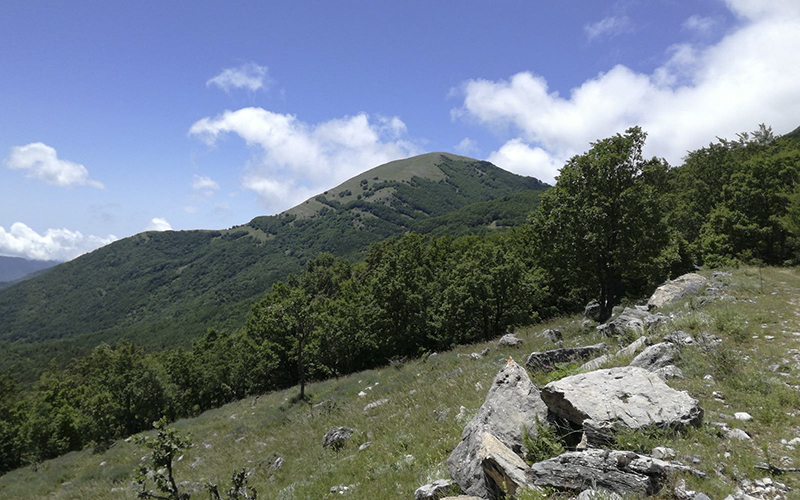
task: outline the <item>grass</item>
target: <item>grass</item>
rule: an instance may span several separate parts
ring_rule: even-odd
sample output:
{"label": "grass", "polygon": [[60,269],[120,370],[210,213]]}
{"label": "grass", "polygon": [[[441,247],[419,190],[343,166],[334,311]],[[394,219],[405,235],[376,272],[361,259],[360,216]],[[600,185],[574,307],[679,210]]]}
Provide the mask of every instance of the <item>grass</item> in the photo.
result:
{"label": "grass", "polygon": [[[516,332],[524,343],[518,348],[501,348],[494,342],[461,347],[451,352],[309,385],[310,402],[295,401],[296,388],[236,402],[193,418],[173,423],[174,428],[191,435],[193,445],[177,463],[176,477],[197,498],[207,498],[203,488],[208,480],[227,486],[233,470],[242,466],[254,471],[249,479],[261,498],[279,499],[334,498],[331,486],[351,486],[347,499],[412,498],[416,487],[449,475],[445,461],[460,439],[462,429],[482,403],[494,377],[509,356],[523,364],[528,353],[554,347],[538,334],[547,327],[562,330],[564,345],[587,345],[601,340],[580,327],[579,318],[565,318]],[[800,450],[782,444],[800,435],[800,274],[794,270],[763,268],[764,294],[757,271],[745,268],[737,270],[728,280],[728,299],[680,304],[665,312],[673,317],[672,327],[657,334],[681,329],[697,337],[706,332],[722,338],[720,346],[706,344],[684,349],[679,364],[687,378],[668,383],[700,400],[705,412],[704,425],[679,433],[661,432],[621,434],[620,446],[642,452],[663,445],[674,449],[678,460],[703,470],[707,478],[686,477],[687,487],[720,499],[733,492],[740,481],[765,477],[769,474],[753,467],[766,461],[780,467],[800,467]],[[105,499],[136,498],[133,473],[147,450],[122,440],[98,455],[87,449],[0,476],[0,498],[27,499],[57,499],[80,498]],[[349,442],[338,452],[322,448],[322,438],[327,431],[342,424],[357,430]],[[724,438],[716,422],[745,430],[753,439],[744,442]],[[539,384],[571,373],[576,367],[569,365],[549,374],[533,374]],[[800,492],[800,474],[787,474],[773,478]],[[754,418],[746,422],[733,419],[734,412],[748,411]],[[364,406],[385,397],[390,401],[365,413]],[[490,353],[477,361],[467,356],[490,346]],[[560,498],[526,491],[520,498]],[[283,458],[283,466],[275,468],[276,458]],[[361,452],[359,446],[372,442]],[[703,378],[710,373],[714,382]]]}

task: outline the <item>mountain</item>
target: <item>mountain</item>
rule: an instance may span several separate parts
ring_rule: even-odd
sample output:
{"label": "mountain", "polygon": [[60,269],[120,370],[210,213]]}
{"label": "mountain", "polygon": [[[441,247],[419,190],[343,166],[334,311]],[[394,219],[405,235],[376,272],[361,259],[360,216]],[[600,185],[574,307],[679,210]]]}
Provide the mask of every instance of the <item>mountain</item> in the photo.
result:
{"label": "mountain", "polygon": [[57,261],[49,261],[31,260],[18,257],[14,257],[0,256],[0,287],[9,286],[13,282],[25,278],[33,273],[47,269],[61,263]]}
{"label": "mountain", "polygon": [[[445,153],[431,153],[378,166],[279,215],[257,217],[246,224],[223,230],[145,232],[113,243],[54,268],[43,275],[0,291],[0,352],[0,369],[11,367],[37,373],[52,355],[64,359],[87,351],[102,341],[111,342],[129,338],[151,349],[184,344],[211,328],[233,329],[242,325],[251,305],[268,291],[271,284],[303,269],[306,260],[323,251],[356,260],[373,243],[411,230],[422,221],[456,215],[457,211],[477,203],[484,203],[526,191],[532,206],[517,206],[523,213],[494,213],[475,223],[475,213],[463,216],[476,224],[469,230],[481,230],[481,220],[487,220],[485,227],[498,227],[505,219],[523,220],[547,185],[535,179],[512,174],[489,163]],[[39,360],[22,368],[21,362],[33,357]],[[457,227],[458,217],[444,222]],[[490,212],[497,207],[485,206]]]}

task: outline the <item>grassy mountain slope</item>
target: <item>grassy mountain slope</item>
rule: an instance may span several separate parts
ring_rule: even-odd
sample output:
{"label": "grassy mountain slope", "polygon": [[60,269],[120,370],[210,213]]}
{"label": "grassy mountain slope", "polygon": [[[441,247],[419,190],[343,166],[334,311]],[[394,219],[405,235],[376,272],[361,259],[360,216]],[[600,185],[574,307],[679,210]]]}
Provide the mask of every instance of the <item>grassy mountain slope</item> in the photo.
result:
{"label": "grassy mountain slope", "polygon": [[[553,347],[538,332],[551,326],[562,330],[565,346],[582,345],[598,341],[579,327],[581,317],[561,319],[518,333],[525,343],[519,348],[498,347],[494,342],[469,346],[395,367],[367,371],[310,385],[311,404],[292,402],[298,388],[240,401],[174,424],[175,429],[191,434],[194,445],[177,464],[176,477],[195,499],[207,497],[202,488],[208,479],[226,486],[233,468],[243,466],[253,471],[249,482],[258,489],[260,498],[334,498],[329,488],[340,485],[351,486],[347,499],[412,498],[415,487],[448,476],[445,460],[459,441],[462,429],[482,403],[495,375],[509,356],[521,362],[529,352]],[[701,491],[713,498],[724,498],[746,479],[761,479],[769,474],[753,467],[763,461],[789,468],[800,462],[800,449],[780,443],[796,437],[800,422],[797,412],[800,363],[796,350],[800,342],[792,332],[800,331],[796,299],[800,286],[800,275],[796,270],[764,268],[762,282],[759,269],[743,268],[726,280],[727,299],[704,303],[691,299],[669,311],[676,317],[671,328],[653,335],[653,340],[677,328],[696,336],[704,331],[722,337],[722,346],[711,354],[694,347],[686,348],[678,364],[688,378],[668,381],[670,386],[690,392],[706,411],[703,425],[682,435],[641,432],[622,436],[622,448],[640,451],[663,445],[674,449],[679,460],[705,471],[706,478],[687,477],[688,488]],[[0,498],[136,498],[131,482],[145,450],[124,440],[98,455],[87,449],[0,476]],[[321,447],[322,436],[331,428],[344,424],[357,430],[352,440],[338,453]],[[725,439],[714,421],[745,430],[752,440]],[[533,378],[538,385],[576,371],[576,364]],[[772,478],[798,490],[800,484],[798,474],[786,474]],[[752,421],[737,421],[732,415],[740,410],[752,413]],[[490,353],[480,359],[470,359],[467,354],[480,351],[490,346]],[[365,405],[385,398],[388,402],[366,411]],[[372,444],[361,452],[358,446],[368,441]],[[284,460],[281,467],[274,467],[277,456]],[[673,498],[666,489],[658,498]],[[627,364],[631,359],[618,359],[616,364]],[[711,373],[715,382],[703,379]]]}
{"label": "grassy mountain slope", "polygon": [[305,261],[323,250],[342,257],[358,258],[370,244],[412,229],[420,220],[443,216],[474,203],[487,202],[522,191],[543,189],[547,186],[533,178],[518,176],[487,163],[444,153],[432,153],[379,166],[281,214],[255,218],[247,224],[220,231],[145,232],[114,243],[59,266],[44,275],[0,291],[0,349],[3,353],[0,369],[11,367],[26,371],[17,362],[37,355],[41,368],[43,353],[84,352],[99,342],[132,339],[153,349],[187,342],[210,328],[234,328],[241,325],[252,303],[269,289],[272,283],[302,269]]}

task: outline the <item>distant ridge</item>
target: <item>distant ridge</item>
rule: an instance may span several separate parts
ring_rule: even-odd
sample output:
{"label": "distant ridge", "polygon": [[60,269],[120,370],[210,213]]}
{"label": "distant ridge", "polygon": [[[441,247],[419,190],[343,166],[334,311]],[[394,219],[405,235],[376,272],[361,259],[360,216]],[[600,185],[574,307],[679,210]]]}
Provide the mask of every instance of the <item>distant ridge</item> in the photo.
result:
{"label": "distant ridge", "polygon": [[[86,352],[99,343],[130,339],[151,349],[186,344],[212,328],[234,329],[241,326],[252,304],[266,293],[273,283],[303,269],[306,260],[325,250],[344,258],[358,259],[371,244],[413,229],[422,221],[449,215],[476,203],[484,203],[531,190],[539,192],[549,187],[536,179],[507,172],[487,162],[445,153],[430,153],[378,166],[278,215],[254,217],[249,223],[224,230],[146,232],[120,240],[56,267],[44,274],[0,291],[0,353],[0,369],[15,367],[33,376],[37,369],[28,367],[23,361],[39,357],[38,365],[47,364],[50,356],[61,357]],[[524,214],[511,216],[488,206],[480,210],[493,211],[488,217],[460,216],[446,220],[450,230],[457,234],[498,226],[497,218],[524,220]],[[531,211],[538,198],[534,197],[517,204],[515,210]],[[435,225],[426,227],[424,232],[435,231]]]}
{"label": "distant ridge", "polygon": [[41,260],[32,260],[19,257],[0,256],[0,282],[5,282],[8,284],[26,277],[36,272],[44,270],[59,264],[61,262],[49,260],[45,261]]}

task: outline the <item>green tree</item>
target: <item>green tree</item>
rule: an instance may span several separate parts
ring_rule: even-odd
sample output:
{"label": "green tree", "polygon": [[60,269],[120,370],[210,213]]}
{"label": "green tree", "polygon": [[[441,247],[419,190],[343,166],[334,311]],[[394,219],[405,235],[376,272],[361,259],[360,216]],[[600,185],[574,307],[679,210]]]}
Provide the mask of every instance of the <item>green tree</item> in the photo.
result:
{"label": "green tree", "polygon": [[[181,492],[174,478],[174,462],[182,451],[191,447],[191,442],[189,438],[181,435],[174,429],[168,429],[165,417],[153,423],[157,433],[153,438],[144,436],[137,438],[135,442],[150,450],[147,462],[139,467],[136,476],[136,481],[141,487],[137,496],[143,499],[174,500],[187,500],[191,497],[189,493]],[[149,480],[153,481],[156,491],[148,489],[147,485]]]}
{"label": "green tree", "polygon": [[279,361],[278,373],[285,373],[289,377],[284,381],[300,383],[300,399],[305,398],[306,373],[310,361],[307,357],[315,329],[316,311],[310,295],[302,287],[279,282],[274,285],[272,291],[262,300],[254,305],[246,327],[248,336],[260,343],[264,348],[272,350],[276,355]]}
{"label": "green tree", "polygon": [[642,293],[647,286],[662,278],[657,267],[658,257],[669,241],[663,218],[663,209],[658,191],[664,188],[668,166],[665,161],[654,158],[647,160],[641,155],[646,135],[639,127],[632,127],[624,133],[594,143],[587,153],[571,158],[561,171],[555,187],[544,194],[540,206],[531,218],[530,232],[534,254],[538,256],[541,266],[550,272],[555,293],[561,292],[569,305],[576,307],[592,296],[599,299],[604,317],[610,316],[611,310],[626,294]]}

